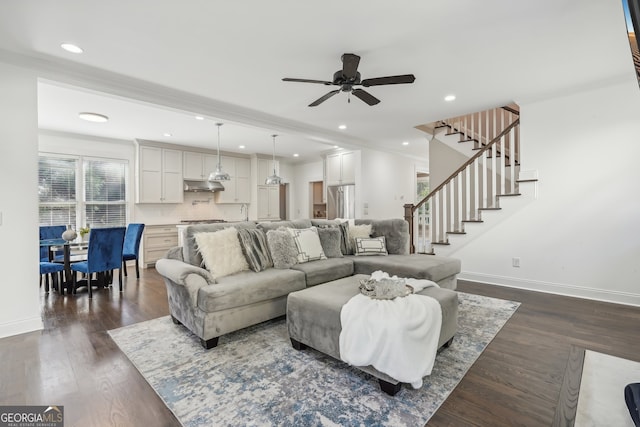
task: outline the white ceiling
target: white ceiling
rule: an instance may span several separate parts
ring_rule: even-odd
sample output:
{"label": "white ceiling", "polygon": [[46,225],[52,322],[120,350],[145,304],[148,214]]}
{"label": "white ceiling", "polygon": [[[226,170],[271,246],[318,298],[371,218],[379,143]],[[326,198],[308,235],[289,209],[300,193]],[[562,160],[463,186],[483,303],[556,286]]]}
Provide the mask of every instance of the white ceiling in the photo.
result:
{"label": "white ceiling", "polygon": [[[451,116],[515,102],[527,102],[607,84],[613,81],[635,77],[620,0],[485,0],[437,1],[397,0],[393,2],[367,0],[307,2],[297,0],[189,1],[3,0],[0,4],[0,60],[17,62],[45,70],[39,88],[39,120],[42,128],[122,139],[146,139],[213,148],[216,142],[215,120],[227,123],[221,130],[222,150],[235,151],[244,143],[246,152],[271,153],[271,133],[278,133],[276,155],[288,157],[298,152],[303,160],[337,145],[375,148],[426,158],[426,137],[414,126]],[[417,77],[414,84],[367,88],[382,103],[371,107],[342,92],[314,109],[306,106],[334,87],[280,81],[284,77],[331,80],[333,72],[341,68],[340,55],[345,52],[359,54],[362,78],[412,73]],[[76,118],[79,111],[96,111],[112,118],[107,124],[89,124]],[[62,42],[72,42],[85,49],[82,55],[70,54],[60,48]],[[449,93],[458,97],[449,104],[442,99]],[[195,121],[194,114],[206,115],[206,121]],[[339,123],[349,126],[344,132],[337,129]]]}

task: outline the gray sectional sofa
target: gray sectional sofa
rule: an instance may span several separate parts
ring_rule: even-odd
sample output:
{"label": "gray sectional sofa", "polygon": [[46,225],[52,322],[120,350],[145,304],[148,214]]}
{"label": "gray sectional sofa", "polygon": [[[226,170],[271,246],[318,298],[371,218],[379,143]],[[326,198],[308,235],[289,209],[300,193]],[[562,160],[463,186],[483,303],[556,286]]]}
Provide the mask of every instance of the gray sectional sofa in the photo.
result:
{"label": "gray sectional sofa", "polygon": [[156,262],[156,269],[163,277],[167,287],[170,312],[174,323],[183,325],[200,338],[202,345],[206,348],[216,347],[219,336],[286,314],[287,295],[292,292],[357,274],[370,274],[378,269],[393,275],[432,280],[443,288],[456,289],[456,275],[461,271],[461,263],[457,259],[409,253],[408,223],[402,219],[382,220],[355,220],[355,225],[372,224],[371,237],[385,236],[388,256],[360,256],[348,255],[296,264],[287,269],[269,268],[259,272],[245,271],[214,279],[210,272],[201,267],[202,259],[197,249],[195,234],[205,232],[215,232],[228,227],[270,230],[285,227],[302,229],[312,227],[331,227],[336,225],[334,221],[320,220],[300,220],[256,223],[251,221],[242,222],[190,225],[183,230],[183,246],[170,250],[166,257]]}

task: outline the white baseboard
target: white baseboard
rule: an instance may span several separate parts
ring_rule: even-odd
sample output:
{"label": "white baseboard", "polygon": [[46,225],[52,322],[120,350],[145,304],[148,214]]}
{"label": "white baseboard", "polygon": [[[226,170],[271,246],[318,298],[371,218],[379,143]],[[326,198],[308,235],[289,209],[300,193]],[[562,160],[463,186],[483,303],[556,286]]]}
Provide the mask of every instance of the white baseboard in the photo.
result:
{"label": "white baseboard", "polygon": [[20,334],[30,332],[41,330],[43,329],[43,324],[42,320],[39,316],[33,318],[23,319],[16,321],[0,324],[0,338],[2,338]]}
{"label": "white baseboard", "polygon": [[548,293],[614,303],[635,306],[640,306],[640,294],[636,294],[610,290],[597,289],[542,281],[526,280],[516,278],[490,275],[481,273],[463,272],[458,275],[458,279],[495,285]]}

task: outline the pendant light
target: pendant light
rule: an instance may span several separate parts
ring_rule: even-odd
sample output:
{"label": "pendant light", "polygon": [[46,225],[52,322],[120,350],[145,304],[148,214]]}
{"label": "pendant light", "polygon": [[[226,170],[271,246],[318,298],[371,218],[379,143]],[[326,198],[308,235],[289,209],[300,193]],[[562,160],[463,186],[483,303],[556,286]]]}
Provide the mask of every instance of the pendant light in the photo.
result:
{"label": "pendant light", "polygon": [[275,149],[275,139],[278,135],[273,134],[275,135],[272,135],[273,141],[273,175],[270,176],[266,179],[265,184],[268,185],[280,185],[282,181],[282,178],[277,175],[276,174],[276,170]]}
{"label": "pendant light", "polygon": [[218,135],[217,152],[218,150],[217,163],[216,170],[209,175],[208,181],[226,181],[230,180],[230,175],[222,171],[220,157],[220,128],[224,123],[216,123]]}

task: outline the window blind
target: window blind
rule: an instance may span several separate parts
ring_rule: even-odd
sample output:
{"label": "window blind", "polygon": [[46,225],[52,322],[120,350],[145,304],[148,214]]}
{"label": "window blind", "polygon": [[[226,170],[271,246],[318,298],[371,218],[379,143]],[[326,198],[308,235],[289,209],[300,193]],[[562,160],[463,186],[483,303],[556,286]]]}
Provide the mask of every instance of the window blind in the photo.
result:
{"label": "window blind", "polygon": [[76,225],[77,202],[76,195],[76,172],[78,163],[76,159],[67,159],[39,157],[39,178],[38,193],[40,205],[39,208],[39,220],[41,225],[62,225],[67,224]]}

